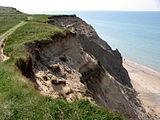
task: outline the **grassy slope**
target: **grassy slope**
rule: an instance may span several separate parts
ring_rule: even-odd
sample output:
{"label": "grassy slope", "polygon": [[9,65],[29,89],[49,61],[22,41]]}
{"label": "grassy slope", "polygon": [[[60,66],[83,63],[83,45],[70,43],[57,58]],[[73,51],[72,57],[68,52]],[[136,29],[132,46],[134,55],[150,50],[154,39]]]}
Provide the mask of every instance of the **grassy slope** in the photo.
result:
{"label": "grassy slope", "polygon": [[23,44],[24,43],[31,41],[38,40],[50,40],[52,35],[59,34],[64,34],[64,36],[67,31],[63,30],[51,25],[43,23],[35,22],[28,22],[28,23],[24,25],[24,26],[17,29],[14,33],[15,34],[10,35],[6,41],[6,45],[4,51],[5,53],[11,57],[21,57],[25,55],[27,55],[23,53],[25,52]]}
{"label": "grassy slope", "polygon": [[[96,120],[94,119],[101,120],[122,120],[123,118],[119,116],[97,107],[88,102],[84,101],[78,100],[72,103],[67,102],[62,100],[54,100],[49,97],[40,95],[40,93],[33,88],[31,83],[26,77],[22,76],[20,72],[15,65],[16,59],[27,55],[23,46],[25,42],[37,40],[49,40],[52,35],[57,34],[64,34],[68,31],[57,28],[57,27],[43,23],[49,17],[44,15],[40,15],[30,16],[24,15],[25,17],[29,17],[29,19],[25,19],[28,23],[23,26],[19,28],[11,35],[9,37],[6,41],[5,51],[11,58],[4,62],[0,62],[0,120],[16,120],[20,119],[39,120],[52,120],[56,119],[57,120],[61,119],[70,120]],[[12,16],[11,15],[12,19],[15,17]],[[2,25],[5,27],[5,24]],[[17,18],[15,18],[16,22]]]}
{"label": "grassy slope", "polygon": [[15,25],[19,23],[21,22],[19,21],[23,21],[27,20],[27,15],[16,11],[15,9],[9,8],[0,8],[0,35],[2,34]]}
{"label": "grassy slope", "polygon": [[0,115],[0,119],[3,120],[16,120],[20,119],[39,120],[52,120],[56,119],[57,120],[61,119],[70,120],[91,120],[95,119],[100,120],[120,120],[120,117],[109,113],[107,111],[103,110],[100,108],[96,107],[88,102],[78,100],[72,103],[67,103],[66,101],[60,100],[55,100],[45,96],[40,95],[35,89],[31,87],[31,83],[23,76],[19,73],[17,69],[15,68],[13,60],[8,60],[8,61],[4,63],[0,63]]}

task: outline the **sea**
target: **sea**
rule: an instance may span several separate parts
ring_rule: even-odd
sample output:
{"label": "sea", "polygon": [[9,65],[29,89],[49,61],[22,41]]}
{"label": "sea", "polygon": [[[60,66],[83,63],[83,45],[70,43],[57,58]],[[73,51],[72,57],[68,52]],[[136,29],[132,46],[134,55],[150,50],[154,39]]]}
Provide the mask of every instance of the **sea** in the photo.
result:
{"label": "sea", "polygon": [[146,12],[135,11],[137,12],[131,11],[72,11],[68,12],[47,12],[47,14],[75,14],[79,17],[86,21],[87,23],[92,25],[97,32],[99,36],[109,44],[113,50],[118,49],[122,55],[124,60],[125,59],[126,59],[145,66],[160,72],[160,11],[158,12],[144,11]]}

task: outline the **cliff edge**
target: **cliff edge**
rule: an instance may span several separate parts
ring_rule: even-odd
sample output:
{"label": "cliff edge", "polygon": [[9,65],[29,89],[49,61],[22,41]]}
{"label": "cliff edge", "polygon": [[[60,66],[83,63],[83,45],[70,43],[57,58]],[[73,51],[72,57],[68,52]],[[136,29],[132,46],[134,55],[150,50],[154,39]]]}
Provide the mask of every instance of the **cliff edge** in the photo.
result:
{"label": "cliff edge", "polygon": [[[62,16],[57,16],[49,17],[50,20],[47,23],[55,25],[62,28],[68,29],[73,33],[75,33],[75,37],[74,39],[79,43],[82,50],[81,52],[88,54],[89,56],[94,56],[93,58],[91,57],[92,61],[95,59],[97,61],[93,63],[89,62],[80,62],[84,63],[79,69],[77,72],[81,74],[80,77],[81,82],[85,85],[86,89],[90,94],[94,101],[99,105],[108,109],[110,109],[117,112],[122,114],[126,117],[130,119],[144,120],[145,119],[151,119],[151,118],[145,111],[141,105],[140,101],[136,98],[137,94],[135,90],[132,87],[128,73],[122,64],[122,57],[118,50],[112,50],[110,46],[98,36],[96,32],[93,27],[87,24],[86,22],[79,18],[74,15],[64,15]],[[79,56],[83,56],[81,55],[83,54],[79,55],[79,51],[78,53],[73,53]],[[76,59],[73,61],[78,61],[81,59]],[[72,51],[77,51],[78,46],[77,48]],[[74,66],[77,67],[77,66],[79,65]],[[83,69],[82,71],[80,70]]]}
{"label": "cliff edge", "polygon": [[129,76],[126,70],[122,65],[122,57],[118,50],[113,51],[109,45],[98,36],[96,32],[92,26],[86,23],[86,22],[79,18],[74,15],[67,16],[63,15],[65,16],[58,16],[50,17],[48,23],[64,28],[68,28],[69,29],[77,34],[77,38],[80,42],[84,50],[88,53],[95,56],[98,61],[100,61],[100,62],[111,75],[115,77],[114,78],[122,84],[124,85],[132,88],[132,85],[131,85]]}
{"label": "cliff edge", "polygon": [[23,61],[21,58],[17,63],[17,65],[24,75],[29,78],[35,83],[35,87],[43,94],[58,99],[64,99],[68,101],[72,101],[76,99],[84,99],[97,104],[109,110],[114,111],[123,115],[128,119],[137,120],[149,120],[152,118],[145,111],[141,105],[140,101],[136,97],[136,93],[132,86],[127,72],[122,65],[122,59],[121,55],[118,50],[113,51],[107,43],[100,38],[92,27],[79,18],[75,16],[68,16],[65,15],[61,16],[57,16],[49,17],[49,21],[46,22],[56,26],[61,27],[64,29],[70,29],[65,35],[57,34],[52,36],[50,40],[37,40],[25,43],[25,48],[29,54],[29,57],[27,61]]}

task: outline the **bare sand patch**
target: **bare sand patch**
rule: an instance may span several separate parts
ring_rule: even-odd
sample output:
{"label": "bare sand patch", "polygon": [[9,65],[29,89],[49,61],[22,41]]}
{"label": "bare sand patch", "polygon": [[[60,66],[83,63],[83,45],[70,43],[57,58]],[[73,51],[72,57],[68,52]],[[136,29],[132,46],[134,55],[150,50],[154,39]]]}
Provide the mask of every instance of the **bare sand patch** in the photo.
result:
{"label": "bare sand patch", "polygon": [[146,110],[148,112],[156,118],[154,119],[160,120],[160,72],[155,71],[149,68],[135,63],[128,60],[125,60],[123,63],[123,65],[127,70],[131,79],[131,82],[133,86],[138,93],[138,98],[141,100],[142,104]]}

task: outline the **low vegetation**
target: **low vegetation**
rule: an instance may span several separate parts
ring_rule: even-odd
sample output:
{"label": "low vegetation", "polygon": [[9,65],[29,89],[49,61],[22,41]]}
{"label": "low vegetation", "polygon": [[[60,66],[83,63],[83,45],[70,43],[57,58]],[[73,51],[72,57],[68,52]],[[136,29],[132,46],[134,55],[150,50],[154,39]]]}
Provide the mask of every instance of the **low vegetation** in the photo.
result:
{"label": "low vegetation", "polygon": [[6,43],[5,47],[4,52],[11,57],[17,58],[18,57],[26,56],[28,54],[25,51],[23,43],[29,42],[37,40],[51,40],[51,36],[55,35],[56,34],[60,34],[65,35],[67,31],[67,30],[60,29],[55,26],[50,25],[48,24],[36,22],[28,22],[28,23],[24,25],[25,26],[19,28],[11,35],[10,35],[6,41]]}
{"label": "low vegetation", "polygon": [[27,19],[27,15],[19,12],[15,9],[13,8],[0,8],[0,35],[1,35],[5,32],[11,28],[15,25],[21,22],[22,21],[28,20]]}
{"label": "low vegetation", "polygon": [[3,120],[16,120],[20,119],[39,120],[54,120],[54,119],[58,120],[62,119],[69,120],[91,120],[95,119],[100,120],[123,120],[120,116],[110,113],[107,111],[97,107],[88,102],[84,101],[78,100],[72,103],[69,103],[63,100],[56,100],[49,98],[51,97],[43,96],[33,88],[30,82],[25,77],[21,75],[19,71],[14,65],[14,61],[15,60],[11,59],[10,60],[3,62],[5,63],[0,63],[0,112],[0,119]]}
{"label": "low vegetation", "polygon": [[15,65],[17,59],[22,57],[26,57],[27,53],[24,48],[24,43],[33,41],[38,40],[51,40],[51,36],[58,34],[64,35],[69,31],[62,29],[58,28],[54,26],[44,23],[48,18],[50,16],[44,15],[32,15],[22,14],[18,13],[12,16],[4,15],[0,15],[0,34],[4,33],[4,32],[22,21],[26,21],[27,23],[19,28],[5,40],[5,45],[4,52],[11,58],[4,62],[0,62],[0,120],[123,120],[124,118],[119,115],[112,113],[94,105],[86,101],[81,100],[77,100],[72,103],[69,103],[63,100],[56,100],[46,96],[41,95],[38,91],[34,89],[32,83],[26,78],[22,75],[20,71]]}

